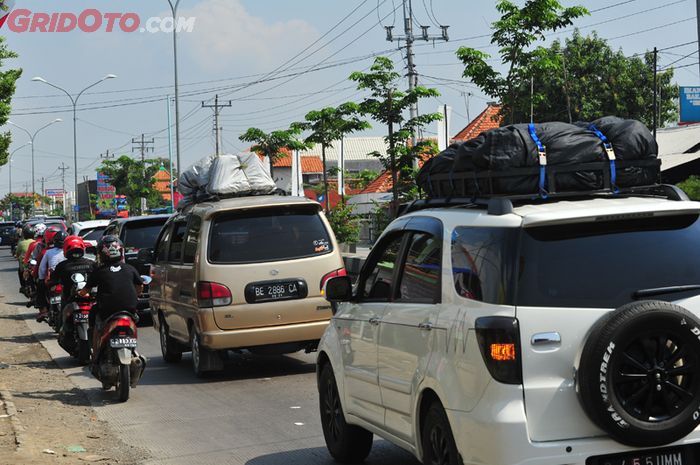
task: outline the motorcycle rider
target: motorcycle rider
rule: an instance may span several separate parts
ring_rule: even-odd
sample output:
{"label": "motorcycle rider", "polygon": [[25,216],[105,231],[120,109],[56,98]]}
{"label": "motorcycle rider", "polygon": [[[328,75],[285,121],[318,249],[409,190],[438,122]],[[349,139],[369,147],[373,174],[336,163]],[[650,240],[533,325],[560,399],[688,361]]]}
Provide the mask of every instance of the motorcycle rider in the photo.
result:
{"label": "motorcycle rider", "polygon": [[30,245],[34,240],[34,232],[31,225],[27,224],[22,229],[22,239],[19,241],[15,250],[15,257],[18,261],[18,274],[21,287],[21,292],[24,291],[26,284],[27,284],[24,276],[25,267],[24,258]]}
{"label": "motorcycle rider", "polygon": [[[44,248],[37,252],[38,247],[33,251],[32,258],[39,264],[36,268],[37,300],[37,306],[39,309],[39,314],[35,320],[40,322],[45,320],[48,313],[48,288],[46,284],[46,279],[50,270],[52,270],[59,262],[64,260],[62,250],[63,242],[67,234],[57,228],[49,227],[44,234]],[[54,248],[54,242],[57,237],[59,246]],[[34,258],[35,254],[38,257]]]}
{"label": "motorcycle rider", "polygon": [[138,299],[138,294],[142,292],[142,280],[137,270],[132,266],[124,262],[124,246],[117,236],[109,235],[102,237],[98,245],[99,266],[89,275],[85,288],[78,293],[84,297],[88,295],[90,289],[97,288],[96,304],[90,316],[95,318],[89,323],[93,329],[93,356],[97,356],[97,342],[99,338],[99,333],[104,323],[115,313],[126,311],[136,314]]}
{"label": "motorcycle rider", "polygon": [[34,233],[34,241],[29,246],[22,261],[25,269],[24,278],[28,285],[31,286],[30,295],[30,299],[26,305],[27,307],[36,306],[38,299],[38,291],[34,277],[38,262],[33,265],[30,263],[34,256],[35,251],[41,251],[44,247],[44,237],[47,227],[42,223],[38,223],[33,227]]}

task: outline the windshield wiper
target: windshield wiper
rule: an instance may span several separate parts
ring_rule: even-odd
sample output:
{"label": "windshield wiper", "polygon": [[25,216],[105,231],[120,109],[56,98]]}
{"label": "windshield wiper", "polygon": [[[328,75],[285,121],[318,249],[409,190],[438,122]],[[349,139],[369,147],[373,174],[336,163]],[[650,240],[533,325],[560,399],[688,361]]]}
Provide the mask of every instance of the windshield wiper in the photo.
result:
{"label": "windshield wiper", "polygon": [[696,284],[692,285],[685,285],[671,286],[655,288],[643,289],[633,292],[632,297],[635,299],[659,295],[675,293],[679,293],[689,291],[700,290],[700,284]]}

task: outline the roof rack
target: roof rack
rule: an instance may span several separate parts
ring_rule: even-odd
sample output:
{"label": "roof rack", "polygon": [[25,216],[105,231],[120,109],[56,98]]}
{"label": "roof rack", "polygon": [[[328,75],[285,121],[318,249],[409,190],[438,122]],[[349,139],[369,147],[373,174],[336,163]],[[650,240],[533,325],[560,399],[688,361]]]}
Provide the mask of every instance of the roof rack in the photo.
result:
{"label": "roof rack", "polygon": [[448,208],[453,207],[486,209],[489,215],[499,216],[514,213],[514,201],[521,204],[536,203],[546,203],[554,200],[587,198],[604,196],[617,198],[622,197],[646,197],[663,198],[675,201],[684,201],[689,200],[688,196],[679,188],[673,185],[663,184],[644,185],[621,189],[616,193],[606,189],[588,191],[552,193],[546,199],[531,195],[504,195],[481,197],[453,197],[421,199],[400,206],[399,216],[421,210],[432,208]]}

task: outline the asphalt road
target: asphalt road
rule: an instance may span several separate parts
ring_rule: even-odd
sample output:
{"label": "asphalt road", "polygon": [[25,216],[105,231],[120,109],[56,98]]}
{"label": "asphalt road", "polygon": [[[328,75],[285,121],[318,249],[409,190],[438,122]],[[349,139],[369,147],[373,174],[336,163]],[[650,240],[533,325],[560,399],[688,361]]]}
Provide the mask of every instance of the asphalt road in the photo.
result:
{"label": "asphalt road", "polygon": [[[57,344],[48,325],[28,319],[30,327],[58,364],[79,388],[86,392],[99,418],[108,422],[113,430],[127,443],[147,450],[151,455],[141,463],[148,465],[216,465],[220,464],[253,465],[307,465],[335,463],[327,452],[321,430],[315,381],[315,354],[300,353],[289,356],[255,356],[231,355],[223,373],[206,380],[197,379],[193,373],[189,354],[185,354],[181,363],[173,365],[164,363],[160,354],[158,335],[152,327],[141,327],[139,331],[139,351],[149,359],[146,372],[126,404],[117,403],[115,390],[105,392],[86,369],[77,365]],[[417,465],[416,459],[398,447],[377,439],[366,463],[370,465]],[[0,250],[0,291],[10,302],[23,303],[26,299],[18,293],[16,266],[6,247]],[[20,313],[33,313],[33,309],[18,306]]]}

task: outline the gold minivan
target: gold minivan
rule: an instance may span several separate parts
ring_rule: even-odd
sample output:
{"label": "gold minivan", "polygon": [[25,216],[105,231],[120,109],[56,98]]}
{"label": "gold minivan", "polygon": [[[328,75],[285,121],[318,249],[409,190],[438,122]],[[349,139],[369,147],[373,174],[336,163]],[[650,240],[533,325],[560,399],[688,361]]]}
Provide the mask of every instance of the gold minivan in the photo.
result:
{"label": "gold minivan", "polygon": [[268,196],[251,196],[225,199],[196,204],[172,216],[162,229],[152,256],[150,297],[154,328],[159,331],[162,354],[165,362],[180,362],[183,352],[191,350],[194,370],[198,376],[223,369],[223,356],[226,350],[241,349],[264,353],[292,353],[303,349],[313,352],[331,317],[331,306],[322,296],[323,285],[330,277],[346,275],[334,235],[318,203],[300,197]]}

